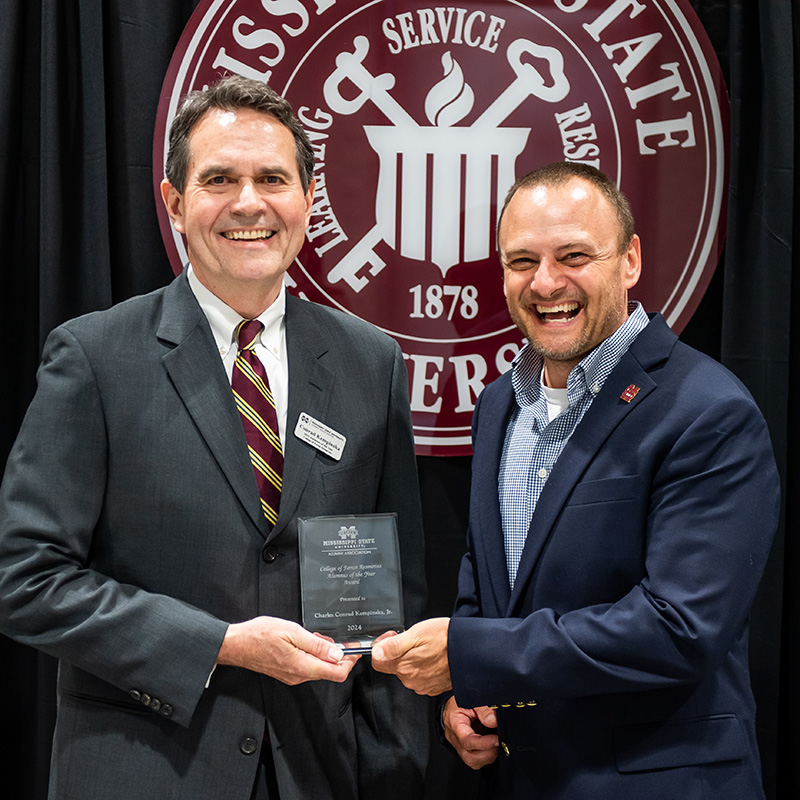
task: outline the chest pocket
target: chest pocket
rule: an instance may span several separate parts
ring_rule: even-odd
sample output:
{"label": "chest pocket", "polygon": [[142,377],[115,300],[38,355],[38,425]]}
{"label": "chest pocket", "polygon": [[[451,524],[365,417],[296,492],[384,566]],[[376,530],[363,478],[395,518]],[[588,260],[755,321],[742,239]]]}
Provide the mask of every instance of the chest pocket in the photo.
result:
{"label": "chest pocket", "polygon": [[567,504],[572,506],[625,501],[634,499],[638,496],[639,482],[637,476],[623,476],[611,478],[587,481],[579,483],[575,488]]}
{"label": "chest pocket", "polygon": [[322,475],[323,492],[326,497],[346,493],[358,495],[360,488],[367,487],[374,489],[376,482],[378,466],[378,455],[376,454],[349,466],[332,469]]}

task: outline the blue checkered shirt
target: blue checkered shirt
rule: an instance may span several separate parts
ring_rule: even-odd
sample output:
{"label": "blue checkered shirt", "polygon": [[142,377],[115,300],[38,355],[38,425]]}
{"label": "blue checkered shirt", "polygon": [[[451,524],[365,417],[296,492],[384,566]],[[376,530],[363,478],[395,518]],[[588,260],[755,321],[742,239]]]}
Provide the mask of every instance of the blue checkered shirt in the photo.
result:
{"label": "blue checkered shirt", "polygon": [[649,320],[641,304],[636,303],[635,308],[620,328],[587,355],[570,373],[567,384],[568,408],[550,422],[546,399],[541,388],[543,357],[528,344],[517,354],[512,366],[512,381],[517,405],[507,428],[498,481],[500,506],[510,584],[513,588],[520,559],[537,501],[553,467],[571,436],[609,375],[636,337],[646,326]]}

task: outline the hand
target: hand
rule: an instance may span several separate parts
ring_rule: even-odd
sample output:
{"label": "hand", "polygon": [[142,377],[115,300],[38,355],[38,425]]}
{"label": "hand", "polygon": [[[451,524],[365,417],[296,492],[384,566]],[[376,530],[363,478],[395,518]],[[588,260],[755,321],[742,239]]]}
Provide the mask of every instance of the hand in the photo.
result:
{"label": "hand", "polygon": [[460,758],[471,768],[477,770],[495,761],[498,756],[499,737],[495,734],[486,729],[496,729],[497,721],[495,711],[485,706],[472,709],[459,708],[455,701],[455,697],[450,697],[445,705],[443,717],[446,738],[456,750]]}
{"label": "hand", "polygon": [[244,622],[231,624],[228,628],[217,658],[217,663],[241,667],[273,677],[288,685],[295,685],[311,680],[326,680],[344,682],[360,656],[346,655],[327,638],[313,634],[294,622],[278,618],[262,616]]}
{"label": "hand", "polygon": [[395,674],[406,687],[421,695],[437,695],[451,688],[451,683],[447,650],[447,636],[449,625],[449,618],[434,618],[417,623],[405,632],[379,639],[373,647],[371,657],[373,667],[380,672]]}

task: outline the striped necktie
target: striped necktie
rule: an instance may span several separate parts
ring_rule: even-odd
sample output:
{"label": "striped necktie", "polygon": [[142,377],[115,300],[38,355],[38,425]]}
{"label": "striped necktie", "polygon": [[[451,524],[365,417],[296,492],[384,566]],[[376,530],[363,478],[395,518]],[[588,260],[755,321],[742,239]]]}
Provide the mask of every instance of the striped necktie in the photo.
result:
{"label": "striped necktie", "polygon": [[253,351],[264,325],[258,320],[243,320],[236,329],[239,350],[233,367],[232,386],[236,404],[241,416],[261,499],[262,509],[267,520],[273,527],[277,520],[282,483],[283,453],[275,405],[264,366]]}

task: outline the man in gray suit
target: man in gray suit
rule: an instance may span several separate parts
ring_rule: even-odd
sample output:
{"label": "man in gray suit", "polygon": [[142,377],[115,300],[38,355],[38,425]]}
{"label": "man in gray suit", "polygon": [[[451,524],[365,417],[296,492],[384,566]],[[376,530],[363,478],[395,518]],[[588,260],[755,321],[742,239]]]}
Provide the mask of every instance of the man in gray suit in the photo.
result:
{"label": "man in gray suit", "polygon": [[[60,658],[59,701],[49,795],[57,800],[206,798],[306,800],[420,797],[427,756],[425,706],[395,682],[301,627],[296,519],[305,516],[397,512],[407,621],[418,619],[424,602],[423,540],[404,362],[397,344],[360,320],[287,295],[282,276],[301,248],[314,194],[313,150],[287,103],[263,84],[233,77],[186,99],[172,126],[163,199],[176,229],[186,237],[190,266],[166,288],[67,323],[52,332],[45,347],[37,391],[7,465],[0,496],[0,626],[5,634]],[[264,324],[255,348],[272,388],[284,458],[279,514],[273,525],[266,519],[231,383],[239,323],[253,318]],[[339,444],[320,450],[298,423],[301,416]]]}

